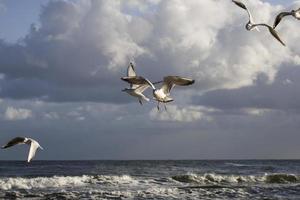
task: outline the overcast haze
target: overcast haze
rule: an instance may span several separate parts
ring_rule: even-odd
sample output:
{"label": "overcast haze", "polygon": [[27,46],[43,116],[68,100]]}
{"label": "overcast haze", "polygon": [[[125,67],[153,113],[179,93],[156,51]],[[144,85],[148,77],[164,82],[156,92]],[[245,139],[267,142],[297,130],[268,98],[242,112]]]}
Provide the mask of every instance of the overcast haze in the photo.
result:
{"label": "overcast haze", "polygon": [[[288,47],[284,47],[271,36],[267,30],[248,32],[244,27],[248,19],[246,12],[235,5],[229,0],[144,0],[95,0],[31,1],[23,8],[19,1],[1,0],[0,5],[0,140],[1,144],[16,136],[27,136],[37,139],[46,150],[37,153],[36,159],[281,159],[300,158],[300,90],[300,45],[300,21],[288,16],[278,27],[278,33]],[[135,62],[137,73],[145,76],[154,81],[159,81],[164,75],[178,75],[190,77],[196,80],[195,84],[185,89],[175,88],[171,94],[176,100],[168,105],[168,111],[157,111],[155,102],[150,102],[141,107],[137,100],[120,91],[128,85],[119,78],[125,74],[129,61]],[[243,0],[253,13],[256,22],[265,22],[271,24],[279,11],[300,8],[300,1],[279,1]],[[20,150],[28,147],[19,146],[14,148],[0,152],[0,159],[24,159],[28,153]],[[151,91],[147,90],[146,94],[151,97]]]}

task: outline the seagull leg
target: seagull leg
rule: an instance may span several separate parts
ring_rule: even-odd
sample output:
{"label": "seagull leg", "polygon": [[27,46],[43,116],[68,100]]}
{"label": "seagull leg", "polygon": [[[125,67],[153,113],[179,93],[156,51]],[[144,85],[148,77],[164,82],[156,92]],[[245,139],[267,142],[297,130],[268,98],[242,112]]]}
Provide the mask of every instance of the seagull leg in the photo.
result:
{"label": "seagull leg", "polygon": [[142,105],[143,105],[142,101],[140,100],[142,99],[139,99],[139,103]]}
{"label": "seagull leg", "polygon": [[167,111],[167,108],[165,102],[164,105],[165,111]]}
{"label": "seagull leg", "polygon": [[159,102],[158,101],[157,106],[158,112],[160,110],[159,106]]}

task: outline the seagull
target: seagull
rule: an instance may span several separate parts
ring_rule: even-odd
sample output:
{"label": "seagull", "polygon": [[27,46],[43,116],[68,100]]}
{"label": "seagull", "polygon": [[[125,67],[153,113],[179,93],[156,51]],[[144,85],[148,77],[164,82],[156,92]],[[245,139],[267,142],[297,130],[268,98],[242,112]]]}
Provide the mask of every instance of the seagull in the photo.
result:
{"label": "seagull", "polygon": [[277,15],[274,22],[273,28],[275,29],[282,19],[283,17],[288,16],[290,15],[299,20],[300,20],[300,8],[296,9],[298,10],[293,10],[289,12],[282,12]]}
{"label": "seagull", "polygon": [[[122,90],[122,91],[127,93],[132,96],[137,97],[140,104],[143,105],[142,100],[147,101],[151,100],[150,99],[146,97],[143,93],[146,89],[150,87],[150,86],[147,82],[143,81],[138,81],[135,83],[131,83],[133,82],[129,80],[135,79],[138,80],[143,80],[143,78],[139,76],[137,76],[135,71],[134,66],[132,63],[130,63],[127,70],[127,77],[123,77],[121,78],[122,80],[127,82],[130,83],[130,88],[126,88]],[[154,84],[161,83],[159,82],[155,82]]]}
{"label": "seagull", "polygon": [[249,9],[241,2],[237,0],[232,0],[232,2],[236,4],[238,6],[242,8],[247,11],[249,18],[249,20],[245,27],[248,31],[250,31],[254,28],[258,31],[260,30],[256,27],[251,26],[256,23],[254,21],[252,15]]}
{"label": "seagull", "polygon": [[[149,97],[148,99],[143,93],[149,86],[148,84],[134,84],[130,83],[130,87],[128,88],[123,89],[122,91],[127,93],[132,96],[137,97],[140,104],[143,105],[142,100],[149,101]],[[137,76],[134,67],[133,63],[130,62],[130,63],[127,69],[127,77],[122,77],[121,79],[125,81],[134,77],[136,78]]]}
{"label": "seagull", "polygon": [[43,150],[43,149],[37,141],[33,139],[24,137],[17,137],[9,141],[6,145],[2,146],[2,149],[5,149],[13,146],[19,144],[25,144],[30,145],[30,148],[28,156],[27,162],[30,162],[35,155],[37,149],[39,148]]}
{"label": "seagull", "polygon": [[167,110],[167,109],[165,104],[173,101],[174,99],[170,97],[170,92],[172,88],[176,85],[185,86],[193,84],[195,81],[195,80],[178,76],[166,76],[165,78],[164,76],[162,87],[159,89],[156,88],[152,82],[145,78],[141,77],[134,78],[129,80],[128,81],[132,83],[146,83],[151,86],[151,87],[153,90],[153,97],[157,102],[157,108],[159,111],[159,104],[160,102],[164,104],[165,110]]}
{"label": "seagull", "polygon": [[284,46],[285,46],[285,44],[280,38],[278,34],[275,30],[275,29],[270,26],[266,24],[262,23],[257,24],[253,22],[253,18],[248,8],[241,2],[237,0],[232,0],[232,2],[236,4],[238,6],[246,10],[248,14],[249,18],[249,20],[247,24],[246,25],[246,29],[249,31],[253,29],[254,28],[259,31],[258,26],[262,26],[267,27],[272,36],[276,39]]}

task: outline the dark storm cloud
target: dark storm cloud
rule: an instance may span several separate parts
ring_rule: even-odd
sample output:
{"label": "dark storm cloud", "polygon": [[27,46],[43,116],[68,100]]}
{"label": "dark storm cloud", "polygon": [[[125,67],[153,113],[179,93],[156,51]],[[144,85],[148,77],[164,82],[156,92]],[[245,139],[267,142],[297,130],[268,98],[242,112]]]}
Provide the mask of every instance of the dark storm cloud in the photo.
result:
{"label": "dark storm cloud", "polygon": [[[286,60],[294,60],[295,56],[270,38],[268,34],[247,34],[239,24],[245,19],[240,18],[240,11],[231,2],[223,1],[161,1],[121,1],[88,0],[84,1],[51,1],[41,9],[39,24],[31,26],[27,35],[14,44],[8,44],[3,41],[0,42],[0,73],[5,76],[1,81],[0,98],[27,99],[38,98],[50,101],[85,101],[126,103],[130,100],[124,95],[116,96],[126,84],[122,83],[119,78],[124,75],[129,61],[136,61],[136,68],[138,73],[146,76],[153,81],[158,81],[167,75],[179,75],[191,77],[197,80],[194,88],[197,93],[207,89],[217,88],[238,87],[242,85],[249,84],[254,74],[262,72],[272,76],[280,65]],[[268,4],[256,0],[251,3],[251,8],[258,7],[264,10],[259,18],[268,19],[279,8],[274,8]],[[299,38],[298,34],[289,33],[286,43],[293,46],[293,41]],[[289,20],[281,26],[288,31],[295,28],[293,20]],[[294,53],[298,51],[295,45]],[[217,12],[219,15],[210,15]]]}
{"label": "dark storm cloud", "polygon": [[[126,102],[129,100],[121,95],[117,99],[115,95],[120,93],[120,90],[127,85],[121,82],[120,77],[125,74],[128,62],[137,52],[134,42],[131,43],[129,35],[115,35],[114,28],[109,26],[121,26],[116,32],[121,32],[128,25],[121,13],[106,13],[107,6],[102,2],[93,1],[93,7],[88,3],[77,4],[65,1],[52,1],[43,8],[40,17],[40,26],[32,25],[30,31],[25,38],[20,40],[18,44],[8,44],[3,41],[0,42],[0,73],[4,75],[1,81],[1,86],[0,96],[9,98],[20,99],[40,98],[51,101],[81,101]],[[121,45],[119,51],[115,46],[114,41],[121,41],[127,46],[123,51]],[[102,21],[93,16],[98,10],[104,12]],[[107,25],[102,23],[110,19]],[[119,68],[115,69],[116,64]]]}
{"label": "dark storm cloud", "polygon": [[300,111],[300,93],[299,89],[300,81],[300,69],[298,65],[297,66],[293,65],[294,66],[284,66],[280,69],[275,77],[274,81],[270,82],[267,75],[263,74],[258,74],[254,81],[253,80],[253,85],[249,86],[242,87],[235,89],[223,89],[215,90],[207,92],[200,96],[196,97],[193,99],[196,104],[222,109],[235,109],[248,108],[271,109],[285,110],[296,111]]}
{"label": "dark storm cloud", "polygon": [[120,86],[107,86],[103,85],[85,87],[84,85],[70,86],[65,85],[61,86],[58,86],[50,82],[43,81],[39,80],[18,79],[12,80],[8,80],[4,79],[0,81],[1,86],[0,95],[3,97],[7,97],[13,99],[39,99],[44,101],[57,102],[71,102],[75,101],[81,102],[85,101],[87,102],[91,101],[98,102],[107,102],[122,103],[131,101],[132,99],[127,97],[129,96],[121,93],[121,87],[126,87],[127,85],[120,82]]}

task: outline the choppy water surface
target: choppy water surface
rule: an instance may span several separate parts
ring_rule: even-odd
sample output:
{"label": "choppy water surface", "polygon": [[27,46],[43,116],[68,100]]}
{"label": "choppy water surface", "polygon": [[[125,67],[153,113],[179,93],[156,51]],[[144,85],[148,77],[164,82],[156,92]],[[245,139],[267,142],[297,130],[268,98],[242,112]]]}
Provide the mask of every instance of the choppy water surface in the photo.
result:
{"label": "choppy water surface", "polygon": [[300,161],[292,161],[34,161],[30,164],[20,161],[0,161],[0,199],[300,199]]}

